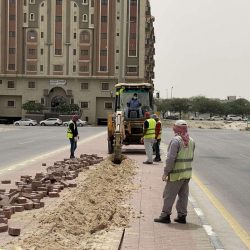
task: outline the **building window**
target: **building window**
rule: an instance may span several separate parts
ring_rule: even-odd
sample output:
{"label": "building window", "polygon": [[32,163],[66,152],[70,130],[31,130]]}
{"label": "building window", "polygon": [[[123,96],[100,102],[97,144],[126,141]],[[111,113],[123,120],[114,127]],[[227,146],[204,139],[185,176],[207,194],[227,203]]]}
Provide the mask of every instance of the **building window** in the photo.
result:
{"label": "building window", "polygon": [[62,22],[62,16],[56,16],[55,19],[56,22]]}
{"label": "building window", "polygon": [[91,0],[91,7],[94,7],[94,0]]}
{"label": "building window", "polygon": [[7,87],[8,89],[12,89],[15,88],[15,82],[11,80],[7,82]]}
{"label": "building window", "polygon": [[104,109],[113,109],[113,103],[111,102],[104,102]]}
{"label": "building window", "polygon": [[136,33],[130,33],[130,38],[132,39],[136,39]]}
{"label": "building window", "polygon": [[101,39],[107,39],[107,33],[101,33]]}
{"label": "building window", "polygon": [[119,53],[119,50],[116,50],[116,53]]}
{"label": "building window", "polygon": [[107,70],[107,66],[100,66],[100,71],[102,72],[106,72]]}
{"label": "building window", "polygon": [[27,71],[36,71],[36,65],[34,64],[27,64]]}
{"label": "building window", "polygon": [[44,22],[44,16],[41,16],[41,22]]}
{"label": "building window", "polygon": [[54,65],[54,71],[63,71],[63,65]]}
{"label": "building window", "polygon": [[73,105],[74,103],[74,98],[71,98],[70,100],[70,104]]}
{"label": "building window", "polygon": [[9,20],[12,21],[16,20],[16,16],[14,15],[9,15]]}
{"label": "building window", "polygon": [[109,83],[101,83],[101,90],[105,91],[109,90]]}
{"label": "building window", "polygon": [[89,70],[88,65],[83,65],[79,67],[79,71],[82,72],[88,72]]}
{"label": "building window", "polygon": [[88,0],[83,0],[82,4],[84,5],[88,5]]}
{"label": "building window", "polygon": [[102,22],[106,23],[107,21],[107,16],[101,16],[101,22]]}
{"label": "building window", "polygon": [[82,84],[81,82],[81,89],[84,90],[88,90],[89,88],[89,84],[87,82],[83,82]]}
{"label": "building window", "polygon": [[62,5],[62,0],[56,0],[56,5]]}
{"label": "building window", "polygon": [[101,0],[101,5],[107,5],[108,4],[108,0]]}
{"label": "building window", "polygon": [[94,14],[91,14],[91,24],[94,24]]}
{"label": "building window", "polygon": [[76,65],[73,65],[73,72],[76,72]]}
{"label": "building window", "polygon": [[83,22],[87,22],[88,21],[88,17],[87,14],[83,14],[82,19]]}
{"label": "building window", "polygon": [[44,32],[41,32],[41,38],[44,38]]}
{"label": "building window", "polygon": [[35,0],[29,0],[30,5],[31,4],[35,4]]}
{"label": "building window", "polygon": [[41,104],[44,105],[45,103],[45,102],[44,98],[41,98]]}
{"label": "building window", "polygon": [[130,22],[136,22],[137,18],[136,16],[130,16]]}
{"label": "building window", "polygon": [[89,107],[89,103],[87,102],[81,102],[81,108],[86,109],[90,108]]}
{"label": "building window", "polygon": [[74,39],[76,39],[76,33],[73,34]]}
{"label": "building window", "polygon": [[131,5],[137,5],[137,0],[131,0]]}
{"label": "building window", "polygon": [[8,70],[15,70],[15,64],[8,64]]}
{"label": "building window", "polygon": [[62,37],[62,33],[60,32],[56,32],[55,35],[56,40],[57,39],[61,39]]}
{"label": "building window", "polygon": [[28,54],[31,55],[36,55],[36,49],[31,48],[33,49],[29,48],[28,50]]}
{"label": "building window", "polygon": [[24,6],[27,6],[27,0],[24,0]]}
{"label": "building window", "polygon": [[24,13],[23,15],[24,23],[28,22],[27,21],[27,13]]}
{"label": "building window", "polygon": [[81,55],[82,56],[88,56],[89,54],[89,50],[82,50],[80,51]]}
{"label": "building window", "polygon": [[35,21],[35,14],[34,13],[30,13],[30,17],[29,20],[31,21]]}
{"label": "building window", "polygon": [[0,84],[2,84],[2,82],[4,81],[0,80]]}
{"label": "building window", "polygon": [[9,37],[15,37],[16,36],[16,32],[14,31],[9,31]]}
{"label": "building window", "polygon": [[41,56],[42,54],[43,56],[44,51],[42,48],[40,51]]}
{"label": "building window", "polygon": [[129,56],[136,56],[136,50],[129,50]]}
{"label": "building window", "polygon": [[137,67],[135,66],[130,66],[128,67],[127,68],[127,72],[130,73],[137,73]]}
{"label": "building window", "polygon": [[15,48],[9,48],[9,54],[15,54]]}
{"label": "building window", "polygon": [[100,51],[100,55],[103,56],[107,56],[107,49],[104,49]]}
{"label": "building window", "polygon": [[29,81],[28,84],[28,88],[33,89],[35,88],[36,83],[33,81]]}
{"label": "building window", "polygon": [[73,55],[76,55],[76,49],[73,49]]}
{"label": "building window", "polygon": [[74,16],[74,22],[77,22],[77,16]]}
{"label": "building window", "polygon": [[90,36],[89,32],[85,31],[84,31],[80,33],[80,42],[82,43],[86,43],[90,41]]}
{"label": "building window", "polygon": [[116,33],[117,36],[119,36],[119,33]]}
{"label": "building window", "polygon": [[62,49],[55,49],[55,55],[62,55]]}
{"label": "building window", "polygon": [[13,100],[8,100],[7,103],[7,107],[9,107],[14,108],[15,106],[15,101]]}
{"label": "building window", "polygon": [[43,72],[43,65],[40,65],[40,71]]}

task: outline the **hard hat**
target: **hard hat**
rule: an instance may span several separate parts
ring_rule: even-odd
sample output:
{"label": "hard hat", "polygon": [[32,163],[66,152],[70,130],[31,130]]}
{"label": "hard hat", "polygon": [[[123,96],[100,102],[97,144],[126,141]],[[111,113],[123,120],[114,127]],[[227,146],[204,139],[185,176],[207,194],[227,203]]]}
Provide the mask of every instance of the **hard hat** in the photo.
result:
{"label": "hard hat", "polygon": [[79,118],[78,115],[73,115],[72,118],[73,121],[78,121]]}
{"label": "hard hat", "polygon": [[151,118],[156,119],[158,119],[159,118],[157,114],[153,114],[152,113]]}

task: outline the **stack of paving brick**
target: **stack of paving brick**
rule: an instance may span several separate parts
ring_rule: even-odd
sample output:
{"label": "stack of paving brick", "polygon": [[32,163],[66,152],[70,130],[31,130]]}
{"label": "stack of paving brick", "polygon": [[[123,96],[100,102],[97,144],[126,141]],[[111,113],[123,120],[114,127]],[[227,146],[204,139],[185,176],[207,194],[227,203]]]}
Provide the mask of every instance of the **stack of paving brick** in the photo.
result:
{"label": "stack of paving brick", "polygon": [[[99,163],[104,159],[94,154],[90,155],[82,154],[79,158],[73,159],[64,159],[64,161],[56,161],[53,166],[49,166],[46,173],[37,173],[33,179],[32,176],[26,175],[21,176],[20,180],[15,183],[18,188],[8,190],[8,192],[0,187],[0,233],[8,231],[11,236],[18,236],[20,233],[20,228],[10,227],[8,225],[8,221],[15,212],[21,212],[25,210],[38,209],[44,207],[44,203],[42,199],[47,196],[52,198],[54,197],[58,197],[61,190],[70,187],[76,187],[77,185],[74,180],[82,170],[89,169],[89,166]],[[7,184],[11,184],[11,180],[4,180],[0,182],[5,185]],[[46,166],[45,162],[42,166]]]}

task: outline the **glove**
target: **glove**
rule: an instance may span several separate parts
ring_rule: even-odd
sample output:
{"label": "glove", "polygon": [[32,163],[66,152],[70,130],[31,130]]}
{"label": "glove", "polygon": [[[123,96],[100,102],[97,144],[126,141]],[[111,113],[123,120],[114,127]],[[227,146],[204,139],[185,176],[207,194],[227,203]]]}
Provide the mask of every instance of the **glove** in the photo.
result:
{"label": "glove", "polygon": [[162,181],[167,181],[168,177],[167,175],[163,174],[162,179]]}

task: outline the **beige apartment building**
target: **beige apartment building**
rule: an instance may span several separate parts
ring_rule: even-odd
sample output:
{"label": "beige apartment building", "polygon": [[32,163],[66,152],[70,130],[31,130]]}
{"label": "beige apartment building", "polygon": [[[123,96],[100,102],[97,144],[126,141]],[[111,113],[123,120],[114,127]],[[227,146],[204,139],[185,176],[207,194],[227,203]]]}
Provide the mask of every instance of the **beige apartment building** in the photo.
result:
{"label": "beige apartment building", "polygon": [[31,101],[43,104],[46,108],[44,114],[51,114],[55,107],[63,103],[80,105],[82,119],[86,119],[93,124],[97,124],[106,120],[108,114],[114,110],[115,99],[115,92],[114,85],[119,82],[148,82],[153,84],[154,74],[154,46],[155,40],[153,24],[154,19],[151,15],[150,0],[0,0],[0,118],[15,119],[26,116],[21,104]]}

